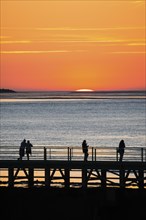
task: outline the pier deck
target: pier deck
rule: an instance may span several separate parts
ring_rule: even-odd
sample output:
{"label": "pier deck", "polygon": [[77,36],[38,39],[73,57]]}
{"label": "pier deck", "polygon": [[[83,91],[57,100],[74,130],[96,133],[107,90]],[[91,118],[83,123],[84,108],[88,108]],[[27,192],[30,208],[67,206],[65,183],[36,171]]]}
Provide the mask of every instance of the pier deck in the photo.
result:
{"label": "pier deck", "polygon": [[127,161],[123,162],[115,161],[82,161],[50,160],[21,160],[0,160],[0,185],[6,185],[10,187],[13,187],[19,184],[26,184],[28,188],[40,184],[49,187],[53,186],[66,187],[84,187],[82,188],[91,187],[101,187],[103,188],[112,186],[113,187],[128,188],[126,187],[146,188],[146,162],[141,162]]}
{"label": "pier deck", "polygon": [[30,156],[30,160],[27,160],[26,155],[22,160],[18,160],[19,154],[19,147],[7,147],[7,152],[5,147],[1,147],[0,158],[0,186],[7,186],[11,187],[20,186],[25,186],[30,187],[43,185],[49,187],[55,186],[56,187],[63,187],[67,188],[74,187],[80,187],[84,188],[91,187],[102,187],[100,188],[113,187],[126,188],[131,187],[142,188],[146,188],[146,148],[126,148],[123,161],[119,163],[117,148],[99,148],[89,147],[89,156],[88,161],[84,161],[83,154],[81,148],[65,147],[52,147],[54,148],[48,147],[49,148],[44,147],[34,146],[32,155]]}

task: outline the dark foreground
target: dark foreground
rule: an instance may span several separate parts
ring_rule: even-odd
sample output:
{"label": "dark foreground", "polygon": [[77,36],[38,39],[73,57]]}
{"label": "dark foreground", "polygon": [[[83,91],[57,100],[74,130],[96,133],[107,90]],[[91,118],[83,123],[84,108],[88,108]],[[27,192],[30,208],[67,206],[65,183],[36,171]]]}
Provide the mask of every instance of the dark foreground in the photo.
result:
{"label": "dark foreground", "polygon": [[61,189],[35,188],[30,189],[24,188],[14,188],[0,187],[0,215],[2,218],[7,220],[28,219],[37,220],[35,219],[46,220],[73,220],[114,220],[121,219],[125,220],[130,219],[130,220],[137,219],[141,220],[146,219],[146,190],[132,189],[116,189],[111,188],[105,189],[95,188],[83,190],[84,189],[67,189],[59,188]]}

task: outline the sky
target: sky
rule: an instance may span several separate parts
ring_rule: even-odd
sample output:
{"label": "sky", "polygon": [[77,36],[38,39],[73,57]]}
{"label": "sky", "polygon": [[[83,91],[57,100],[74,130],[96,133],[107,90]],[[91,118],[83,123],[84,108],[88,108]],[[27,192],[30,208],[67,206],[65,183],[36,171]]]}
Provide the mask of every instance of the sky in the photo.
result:
{"label": "sky", "polygon": [[5,88],[24,91],[27,90],[33,91],[68,90],[89,89],[94,90],[141,90],[146,89],[146,39],[146,25],[145,21],[146,17],[146,2],[129,0],[118,1],[97,1],[73,1],[69,0],[63,1],[29,1],[23,1],[3,0],[1,3],[1,58],[0,88]]}

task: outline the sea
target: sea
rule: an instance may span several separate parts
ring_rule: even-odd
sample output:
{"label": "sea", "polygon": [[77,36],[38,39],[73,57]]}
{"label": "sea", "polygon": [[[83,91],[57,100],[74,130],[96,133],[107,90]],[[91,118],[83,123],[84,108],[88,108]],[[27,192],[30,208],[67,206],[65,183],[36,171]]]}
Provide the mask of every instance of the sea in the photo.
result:
{"label": "sea", "polygon": [[34,92],[24,91],[26,92],[4,93],[0,93],[0,146],[6,148],[12,146],[19,146],[23,139],[29,140],[35,146],[58,146],[62,147],[72,146],[81,147],[81,143],[85,138],[89,146],[98,147],[117,147],[121,139],[123,139],[127,147],[140,147],[138,148],[146,147],[146,91],[128,91],[84,92],[64,91]]}

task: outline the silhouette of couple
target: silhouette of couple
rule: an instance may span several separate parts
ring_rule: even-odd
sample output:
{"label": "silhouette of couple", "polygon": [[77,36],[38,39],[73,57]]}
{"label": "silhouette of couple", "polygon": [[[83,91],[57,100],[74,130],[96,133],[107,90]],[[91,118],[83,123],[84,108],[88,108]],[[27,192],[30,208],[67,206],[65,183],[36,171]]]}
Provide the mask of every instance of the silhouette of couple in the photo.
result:
{"label": "silhouette of couple", "polygon": [[21,142],[21,143],[19,151],[20,158],[18,159],[23,160],[21,159],[25,156],[25,152],[26,152],[27,158],[29,161],[29,156],[32,152],[31,149],[33,146],[28,139],[27,143],[25,139]]}

